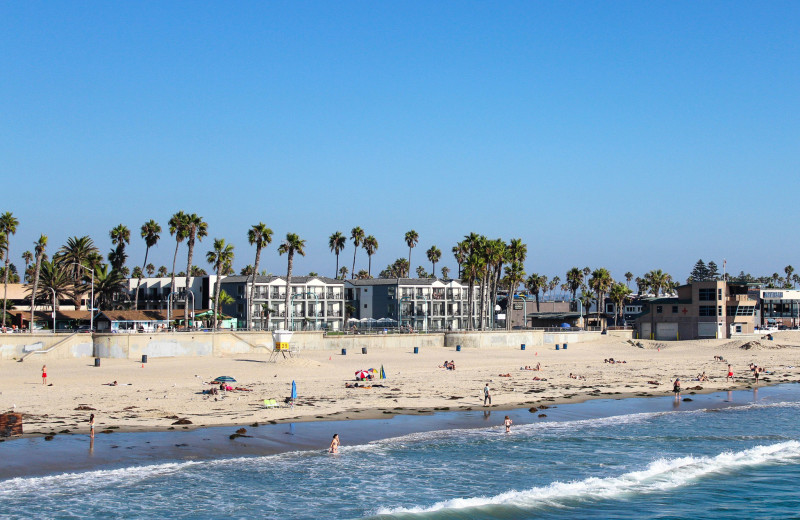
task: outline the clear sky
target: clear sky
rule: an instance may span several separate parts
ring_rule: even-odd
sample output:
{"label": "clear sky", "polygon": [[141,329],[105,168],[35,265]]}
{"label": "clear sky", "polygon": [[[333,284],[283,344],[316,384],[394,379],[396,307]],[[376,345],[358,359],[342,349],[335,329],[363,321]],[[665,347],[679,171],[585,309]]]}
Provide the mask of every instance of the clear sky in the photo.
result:
{"label": "clear sky", "polygon": [[[402,237],[412,227],[421,237],[411,262],[416,266],[433,243],[444,252],[441,264],[456,269],[450,248],[470,231],[506,239],[521,237],[528,246],[527,272],[562,276],[571,265],[609,268],[615,277],[660,268],[684,280],[696,259],[728,261],[728,270],[769,274],[800,263],[798,196],[800,177],[800,2],[668,2],[104,2],[0,2],[0,211],[12,211],[21,223],[11,243],[11,261],[23,266],[20,256],[42,232],[49,236],[51,254],[71,235],[91,235],[105,256],[110,248],[109,229],[122,222],[133,230],[128,266],[141,265],[144,249],[138,228],[151,217],[163,225],[178,209],[199,214],[209,223],[209,237],[198,246],[197,266],[217,236],[236,245],[236,270],[253,261],[254,249],[246,243],[247,227],[262,220],[274,230],[276,239],[261,264],[274,273],[285,272],[285,258],[277,257],[277,242],[290,231],[307,240],[307,257],[295,260],[296,273],[333,274],[335,259],[326,246],[328,235],[360,226],[379,241],[372,274],[408,252]],[[150,261],[170,267],[174,245],[166,230]],[[341,263],[353,262],[350,243]],[[366,268],[366,256],[361,249],[357,268]]]}

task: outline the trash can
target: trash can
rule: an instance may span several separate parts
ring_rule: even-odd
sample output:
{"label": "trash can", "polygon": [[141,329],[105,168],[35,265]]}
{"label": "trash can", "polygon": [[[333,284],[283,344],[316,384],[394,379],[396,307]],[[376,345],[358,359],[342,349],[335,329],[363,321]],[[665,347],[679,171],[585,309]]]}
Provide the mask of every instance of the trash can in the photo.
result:
{"label": "trash can", "polygon": [[521,350],[525,350],[526,349],[526,345],[525,344],[521,344]]}
{"label": "trash can", "polygon": [[563,349],[566,350],[568,346],[568,344],[566,343],[563,344]]}
{"label": "trash can", "polygon": [[419,353],[419,347],[414,347],[413,351],[415,355]]}
{"label": "trash can", "polygon": [[143,364],[148,362],[148,355],[144,354],[142,355],[142,359],[141,361]]}
{"label": "trash can", "polygon": [[367,354],[367,349],[366,347],[362,347],[361,352],[362,350],[362,354]]}
{"label": "trash can", "polygon": [[341,351],[341,355],[346,355],[347,351],[346,352],[346,348],[342,348]]}
{"label": "trash can", "polygon": [[96,367],[100,367],[100,358],[95,358],[94,362],[94,366]]}
{"label": "trash can", "polygon": [[461,351],[461,345],[457,345],[456,347],[456,351],[459,352]]}
{"label": "trash can", "polygon": [[560,350],[560,345],[558,344],[555,345],[555,350]]}

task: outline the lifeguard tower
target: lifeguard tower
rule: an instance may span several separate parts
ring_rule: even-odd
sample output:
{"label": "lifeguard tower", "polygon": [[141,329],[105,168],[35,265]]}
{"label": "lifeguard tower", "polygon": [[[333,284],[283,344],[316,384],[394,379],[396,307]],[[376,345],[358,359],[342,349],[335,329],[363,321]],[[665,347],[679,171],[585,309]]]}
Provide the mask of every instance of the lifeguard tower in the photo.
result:
{"label": "lifeguard tower", "polygon": [[290,343],[293,332],[285,330],[277,330],[272,332],[273,342],[273,349],[270,357],[269,362],[274,362],[280,354],[285,358],[288,356],[293,358],[294,351],[290,348]]}

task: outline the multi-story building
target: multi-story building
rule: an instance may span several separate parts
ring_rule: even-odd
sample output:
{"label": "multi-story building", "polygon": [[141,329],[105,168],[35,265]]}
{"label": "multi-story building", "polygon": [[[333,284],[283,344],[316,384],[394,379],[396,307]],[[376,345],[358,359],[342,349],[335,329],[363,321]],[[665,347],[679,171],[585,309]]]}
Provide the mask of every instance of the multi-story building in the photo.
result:
{"label": "multi-story building", "polygon": [[[468,324],[468,285],[458,280],[395,278],[345,280],[347,303],[355,309],[352,318],[362,323],[382,323],[419,330],[457,330],[466,328]],[[473,316],[477,316],[480,298],[480,287],[476,286],[473,289]]]}
{"label": "multi-story building", "polygon": [[[222,305],[221,312],[238,319],[239,328],[247,328],[248,319],[252,320],[252,328],[256,330],[272,330],[283,329],[287,315],[286,299],[286,277],[272,276],[228,276],[221,281],[221,288],[234,299],[233,303]],[[318,276],[293,276],[290,285],[289,321],[291,330],[339,330],[343,328],[345,311],[344,290],[344,281]],[[255,294],[252,302],[249,302],[251,286],[255,283]]]}
{"label": "multi-story building", "polygon": [[729,338],[732,334],[753,333],[756,325],[756,308],[758,301],[748,293],[748,285],[722,281],[694,282],[677,288],[677,297],[653,298],[643,299],[642,313],[636,320],[636,326],[640,338],[665,340],[711,338]]}
{"label": "multi-story building", "polygon": [[[169,301],[173,309],[182,309],[188,297],[190,307],[196,310],[212,308],[214,285],[216,281],[216,275],[208,275],[189,278],[189,295],[186,289],[186,280],[184,276],[175,276],[175,289],[171,289],[171,277],[142,278],[139,290],[138,310],[167,310]],[[138,278],[128,278],[126,282],[126,290],[124,297],[131,309],[135,297]]]}
{"label": "multi-story building", "polygon": [[800,290],[778,289],[760,289],[759,294],[761,302],[761,327],[776,327],[795,328],[800,322]]}

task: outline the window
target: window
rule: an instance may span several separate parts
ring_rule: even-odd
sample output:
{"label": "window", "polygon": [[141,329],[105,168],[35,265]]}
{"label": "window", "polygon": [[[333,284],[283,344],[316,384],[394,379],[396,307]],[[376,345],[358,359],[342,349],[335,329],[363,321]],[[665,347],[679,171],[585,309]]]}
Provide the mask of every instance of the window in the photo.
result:
{"label": "window", "polygon": [[723,316],[723,306],[718,306],[718,316]]}
{"label": "window", "polygon": [[243,304],[238,304],[237,307],[237,312],[241,314],[242,312],[243,314]]}
{"label": "window", "polygon": [[364,305],[365,310],[368,306],[367,304],[364,304]]}
{"label": "window", "polygon": [[704,301],[714,301],[715,297],[715,292],[713,288],[699,288],[699,300]]}
{"label": "window", "polygon": [[718,291],[718,300],[721,301],[723,299],[722,288],[719,288]]}
{"label": "window", "polygon": [[678,307],[677,305],[673,305],[672,308],[672,313],[674,314],[676,314],[680,311],[678,311]]}
{"label": "window", "polygon": [[663,311],[663,306],[660,305],[656,307],[656,312],[658,313],[662,313]]}
{"label": "window", "polygon": [[714,306],[699,306],[699,316],[715,316],[715,310]]}

